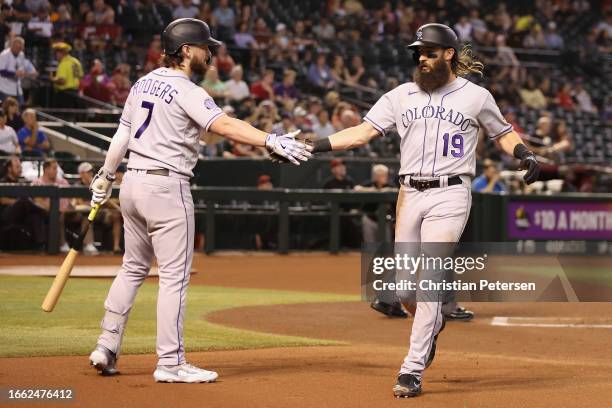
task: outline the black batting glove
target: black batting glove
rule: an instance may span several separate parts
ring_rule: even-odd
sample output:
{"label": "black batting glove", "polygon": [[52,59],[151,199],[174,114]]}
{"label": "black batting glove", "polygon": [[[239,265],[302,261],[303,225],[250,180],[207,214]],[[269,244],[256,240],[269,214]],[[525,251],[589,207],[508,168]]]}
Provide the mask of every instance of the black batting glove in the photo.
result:
{"label": "black batting glove", "polygon": [[527,149],[527,147],[523,144],[517,144],[514,150],[514,156],[521,160],[519,167],[519,170],[527,170],[523,178],[526,184],[531,184],[538,180],[539,176],[540,168],[534,153]]}

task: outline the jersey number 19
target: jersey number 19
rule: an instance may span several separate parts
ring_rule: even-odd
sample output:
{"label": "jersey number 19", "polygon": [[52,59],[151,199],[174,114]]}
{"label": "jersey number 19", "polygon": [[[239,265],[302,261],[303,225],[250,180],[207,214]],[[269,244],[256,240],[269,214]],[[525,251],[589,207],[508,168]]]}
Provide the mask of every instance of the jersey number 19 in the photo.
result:
{"label": "jersey number 19", "polygon": [[[450,139],[450,143],[452,147],[450,150],[451,155],[456,158],[464,156],[463,138],[461,134],[455,134]],[[443,136],[444,145],[443,146],[443,156],[448,156],[449,150],[449,133],[445,133]]]}

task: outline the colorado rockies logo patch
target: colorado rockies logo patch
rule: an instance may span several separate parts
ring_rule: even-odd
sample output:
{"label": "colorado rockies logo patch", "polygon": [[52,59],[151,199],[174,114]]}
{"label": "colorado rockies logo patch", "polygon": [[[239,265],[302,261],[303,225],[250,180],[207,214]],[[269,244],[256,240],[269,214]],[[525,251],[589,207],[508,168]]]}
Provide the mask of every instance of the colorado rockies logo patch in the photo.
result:
{"label": "colorado rockies logo patch", "polygon": [[417,30],[416,36],[416,40],[422,40],[423,34],[423,33],[420,29],[418,32]]}
{"label": "colorado rockies logo patch", "polygon": [[213,99],[212,98],[208,98],[204,100],[204,105],[207,109],[212,110],[216,108],[218,108],[217,107]]}

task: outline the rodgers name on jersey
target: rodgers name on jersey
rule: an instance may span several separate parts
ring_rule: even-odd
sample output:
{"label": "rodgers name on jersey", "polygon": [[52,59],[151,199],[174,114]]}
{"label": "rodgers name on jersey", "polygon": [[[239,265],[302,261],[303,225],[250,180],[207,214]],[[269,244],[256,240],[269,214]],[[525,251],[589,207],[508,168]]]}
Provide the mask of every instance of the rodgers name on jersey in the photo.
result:
{"label": "rodgers name on jersey", "polygon": [[137,81],[132,87],[131,92],[135,96],[141,94],[146,94],[151,95],[163,100],[166,104],[170,104],[178,92],[171,84],[168,84],[162,80],[153,79],[144,77]]}

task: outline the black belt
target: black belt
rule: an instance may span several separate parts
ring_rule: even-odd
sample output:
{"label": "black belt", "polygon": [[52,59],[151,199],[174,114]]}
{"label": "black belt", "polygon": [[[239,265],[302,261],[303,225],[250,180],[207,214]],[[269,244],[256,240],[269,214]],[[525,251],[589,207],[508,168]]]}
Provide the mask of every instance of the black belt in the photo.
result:
{"label": "black belt", "polygon": [[169,176],[169,170],[167,169],[154,169],[150,170],[138,169],[129,168],[128,170],[141,171],[146,171],[146,175],[150,175]]}
{"label": "black belt", "polygon": [[[423,191],[432,188],[440,188],[440,179],[430,180],[418,180],[411,178],[409,180],[409,186],[414,188],[419,191]],[[458,176],[448,177],[448,186],[457,185],[462,184],[462,179]],[[400,176],[400,184],[404,185],[405,176]]]}

